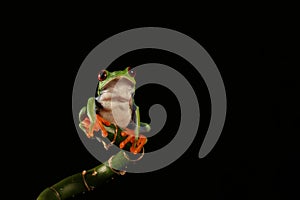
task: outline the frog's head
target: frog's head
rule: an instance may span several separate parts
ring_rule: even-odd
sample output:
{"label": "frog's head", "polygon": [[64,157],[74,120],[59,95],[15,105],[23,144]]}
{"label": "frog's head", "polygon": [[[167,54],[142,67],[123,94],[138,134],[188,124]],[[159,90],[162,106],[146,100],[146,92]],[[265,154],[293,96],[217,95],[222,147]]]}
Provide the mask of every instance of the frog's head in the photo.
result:
{"label": "frog's head", "polygon": [[136,81],[135,80],[135,72],[129,67],[128,67],[121,71],[116,71],[110,72],[106,70],[101,70],[99,74],[98,73],[98,78],[99,82],[98,83],[98,87],[96,92],[96,96],[98,97],[105,93],[113,93],[117,96],[123,98],[124,101],[128,100],[129,96],[131,97],[135,90]]}

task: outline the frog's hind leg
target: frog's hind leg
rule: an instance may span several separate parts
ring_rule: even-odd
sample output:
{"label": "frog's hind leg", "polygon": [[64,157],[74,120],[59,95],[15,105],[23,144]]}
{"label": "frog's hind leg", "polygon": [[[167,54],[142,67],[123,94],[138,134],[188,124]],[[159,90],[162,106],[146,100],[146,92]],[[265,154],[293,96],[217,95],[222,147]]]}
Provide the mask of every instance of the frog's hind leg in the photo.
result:
{"label": "frog's hind leg", "polygon": [[94,135],[94,130],[95,132],[99,131],[100,128],[99,127],[96,123],[93,124],[91,123],[89,118],[87,117],[86,117],[80,122],[79,126],[85,133],[88,138],[92,138]]}
{"label": "frog's hind leg", "polygon": [[93,137],[93,133],[90,132],[90,128],[91,124],[90,120],[87,114],[87,108],[86,106],[84,107],[80,110],[79,116],[79,120],[80,120],[79,126],[86,135],[89,138]]}
{"label": "frog's hind leg", "polygon": [[110,126],[110,122],[104,119],[97,114],[96,115],[95,109],[96,107],[95,102],[95,98],[92,97],[88,99],[88,101],[87,106],[84,107],[80,110],[79,117],[80,122],[79,127],[85,132],[87,137],[89,138],[94,137],[94,132],[97,131],[101,130],[102,134],[103,137],[107,137],[108,134],[104,126]]}

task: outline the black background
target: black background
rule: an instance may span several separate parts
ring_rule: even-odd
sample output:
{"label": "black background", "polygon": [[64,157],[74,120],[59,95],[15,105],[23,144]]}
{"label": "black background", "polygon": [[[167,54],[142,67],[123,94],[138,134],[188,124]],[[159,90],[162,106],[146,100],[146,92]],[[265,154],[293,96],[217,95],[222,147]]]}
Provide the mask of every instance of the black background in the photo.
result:
{"label": "black background", "polygon": [[[10,61],[14,65],[21,65],[19,70],[15,71],[15,81],[23,87],[16,86],[13,95],[17,96],[15,106],[24,129],[18,131],[19,150],[24,160],[20,162],[15,156],[12,160],[18,162],[16,172],[22,171],[22,178],[18,177],[27,194],[32,194],[31,198],[36,198],[42,190],[68,176],[96,166],[100,163],[87,151],[78,137],[73,120],[72,107],[72,90],[77,71],[83,61],[90,51],[105,39],[120,32],[133,28],[148,26],[156,26],[170,28],[181,32],[191,37],[200,43],[212,57],[219,69],[224,81],[227,93],[228,107],[226,122],[220,139],[209,155],[202,159],[197,158],[203,135],[199,134],[189,149],[177,161],[162,169],[154,172],[138,174],[128,173],[96,191],[79,198],[86,199],[94,199],[114,197],[121,198],[141,198],[145,196],[158,199],[162,194],[189,195],[195,195],[204,199],[230,199],[234,198],[245,199],[295,199],[298,194],[299,182],[299,149],[296,125],[299,114],[296,94],[299,93],[296,69],[299,65],[295,58],[299,51],[296,41],[296,27],[292,22],[293,18],[269,17],[256,20],[252,18],[242,20],[228,19],[209,21],[196,15],[183,19],[151,19],[139,22],[133,18],[129,20],[114,19],[107,16],[93,16],[85,18],[68,16],[53,18],[54,13],[39,19],[40,14],[18,19],[9,24],[15,29],[9,53],[14,55]],[[143,100],[139,98],[139,106],[143,106]],[[13,191],[12,196],[17,195],[19,190]],[[159,95],[152,91],[156,99]],[[148,120],[145,114],[143,119]]]}

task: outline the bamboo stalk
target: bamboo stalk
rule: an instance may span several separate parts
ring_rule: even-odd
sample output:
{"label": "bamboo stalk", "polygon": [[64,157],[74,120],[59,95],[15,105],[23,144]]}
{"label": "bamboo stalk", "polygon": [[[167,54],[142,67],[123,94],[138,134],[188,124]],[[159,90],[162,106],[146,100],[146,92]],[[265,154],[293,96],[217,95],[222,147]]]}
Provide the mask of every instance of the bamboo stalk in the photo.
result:
{"label": "bamboo stalk", "polygon": [[[131,144],[127,143],[121,151],[114,155],[107,161],[91,169],[87,170],[83,170],[82,172],[72,175],[45,189],[41,192],[37,198],[37,200],[64,200],[87,192],[92,191],[97,188],[106,183],[114,177],[118,175],[124,175],[124,172],[115,169],[123,169],[130,161],[125,151],[129,151]],[[105,142],[104,146],[109,145],[112,140],[114,144],[118,146],[126,138],[121,135],[122,130],[112,124],[111,126],[106,127],[108,134],[107,138],[102,138],[103,142]]]}
{"label": "bamboo stalk", "polygon": [[51,186],[42,191],[36,200],[64,200],[69,198],[74,197],[80,194],[91,191],[99,187],[104,184],[110,179],[115,176],[124,174],[125,173],[114,169],[120,169],[126,166],[129,161],[125,156],[125,152],[122,150],[114,155],[107,161],[99,165],[94,168],[88,170],[84,170],[80,173],[75,174],[70,176]]}

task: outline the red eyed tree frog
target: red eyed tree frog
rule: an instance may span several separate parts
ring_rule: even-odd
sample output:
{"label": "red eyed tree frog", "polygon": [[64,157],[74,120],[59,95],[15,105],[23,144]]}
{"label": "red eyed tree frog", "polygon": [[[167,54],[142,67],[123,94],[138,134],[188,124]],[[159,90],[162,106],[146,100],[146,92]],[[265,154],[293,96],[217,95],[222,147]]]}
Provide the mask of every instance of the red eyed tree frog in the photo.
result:
{"label": "red eyed tree frog", "polygon": [[[79,115],[82,120],[79,125],[80,127],[85,133],[88,138],[94,137],[94,132],[101,130],[103,137],[107,137],[108,133],[106,128],[112,124],[122,129],[121,135],[124,137],[127,136],[118,146],[122,149],[127,143],[131,142],[130,152],[135,154],[140,152],[147,140],[145,136],[139,133],[150,131],[150,125],[146,123],[140,122],[140,117],[139,108],[134,101],[135,85],[136,87],[135,72],[128,67],[121,71],[115,71],[111,72],[103,69],[98,75],[98,83],[96,92],[96,96],[88,99],[87,105],[82,108]],[[81,116],[87,116],[84,118]]]}

